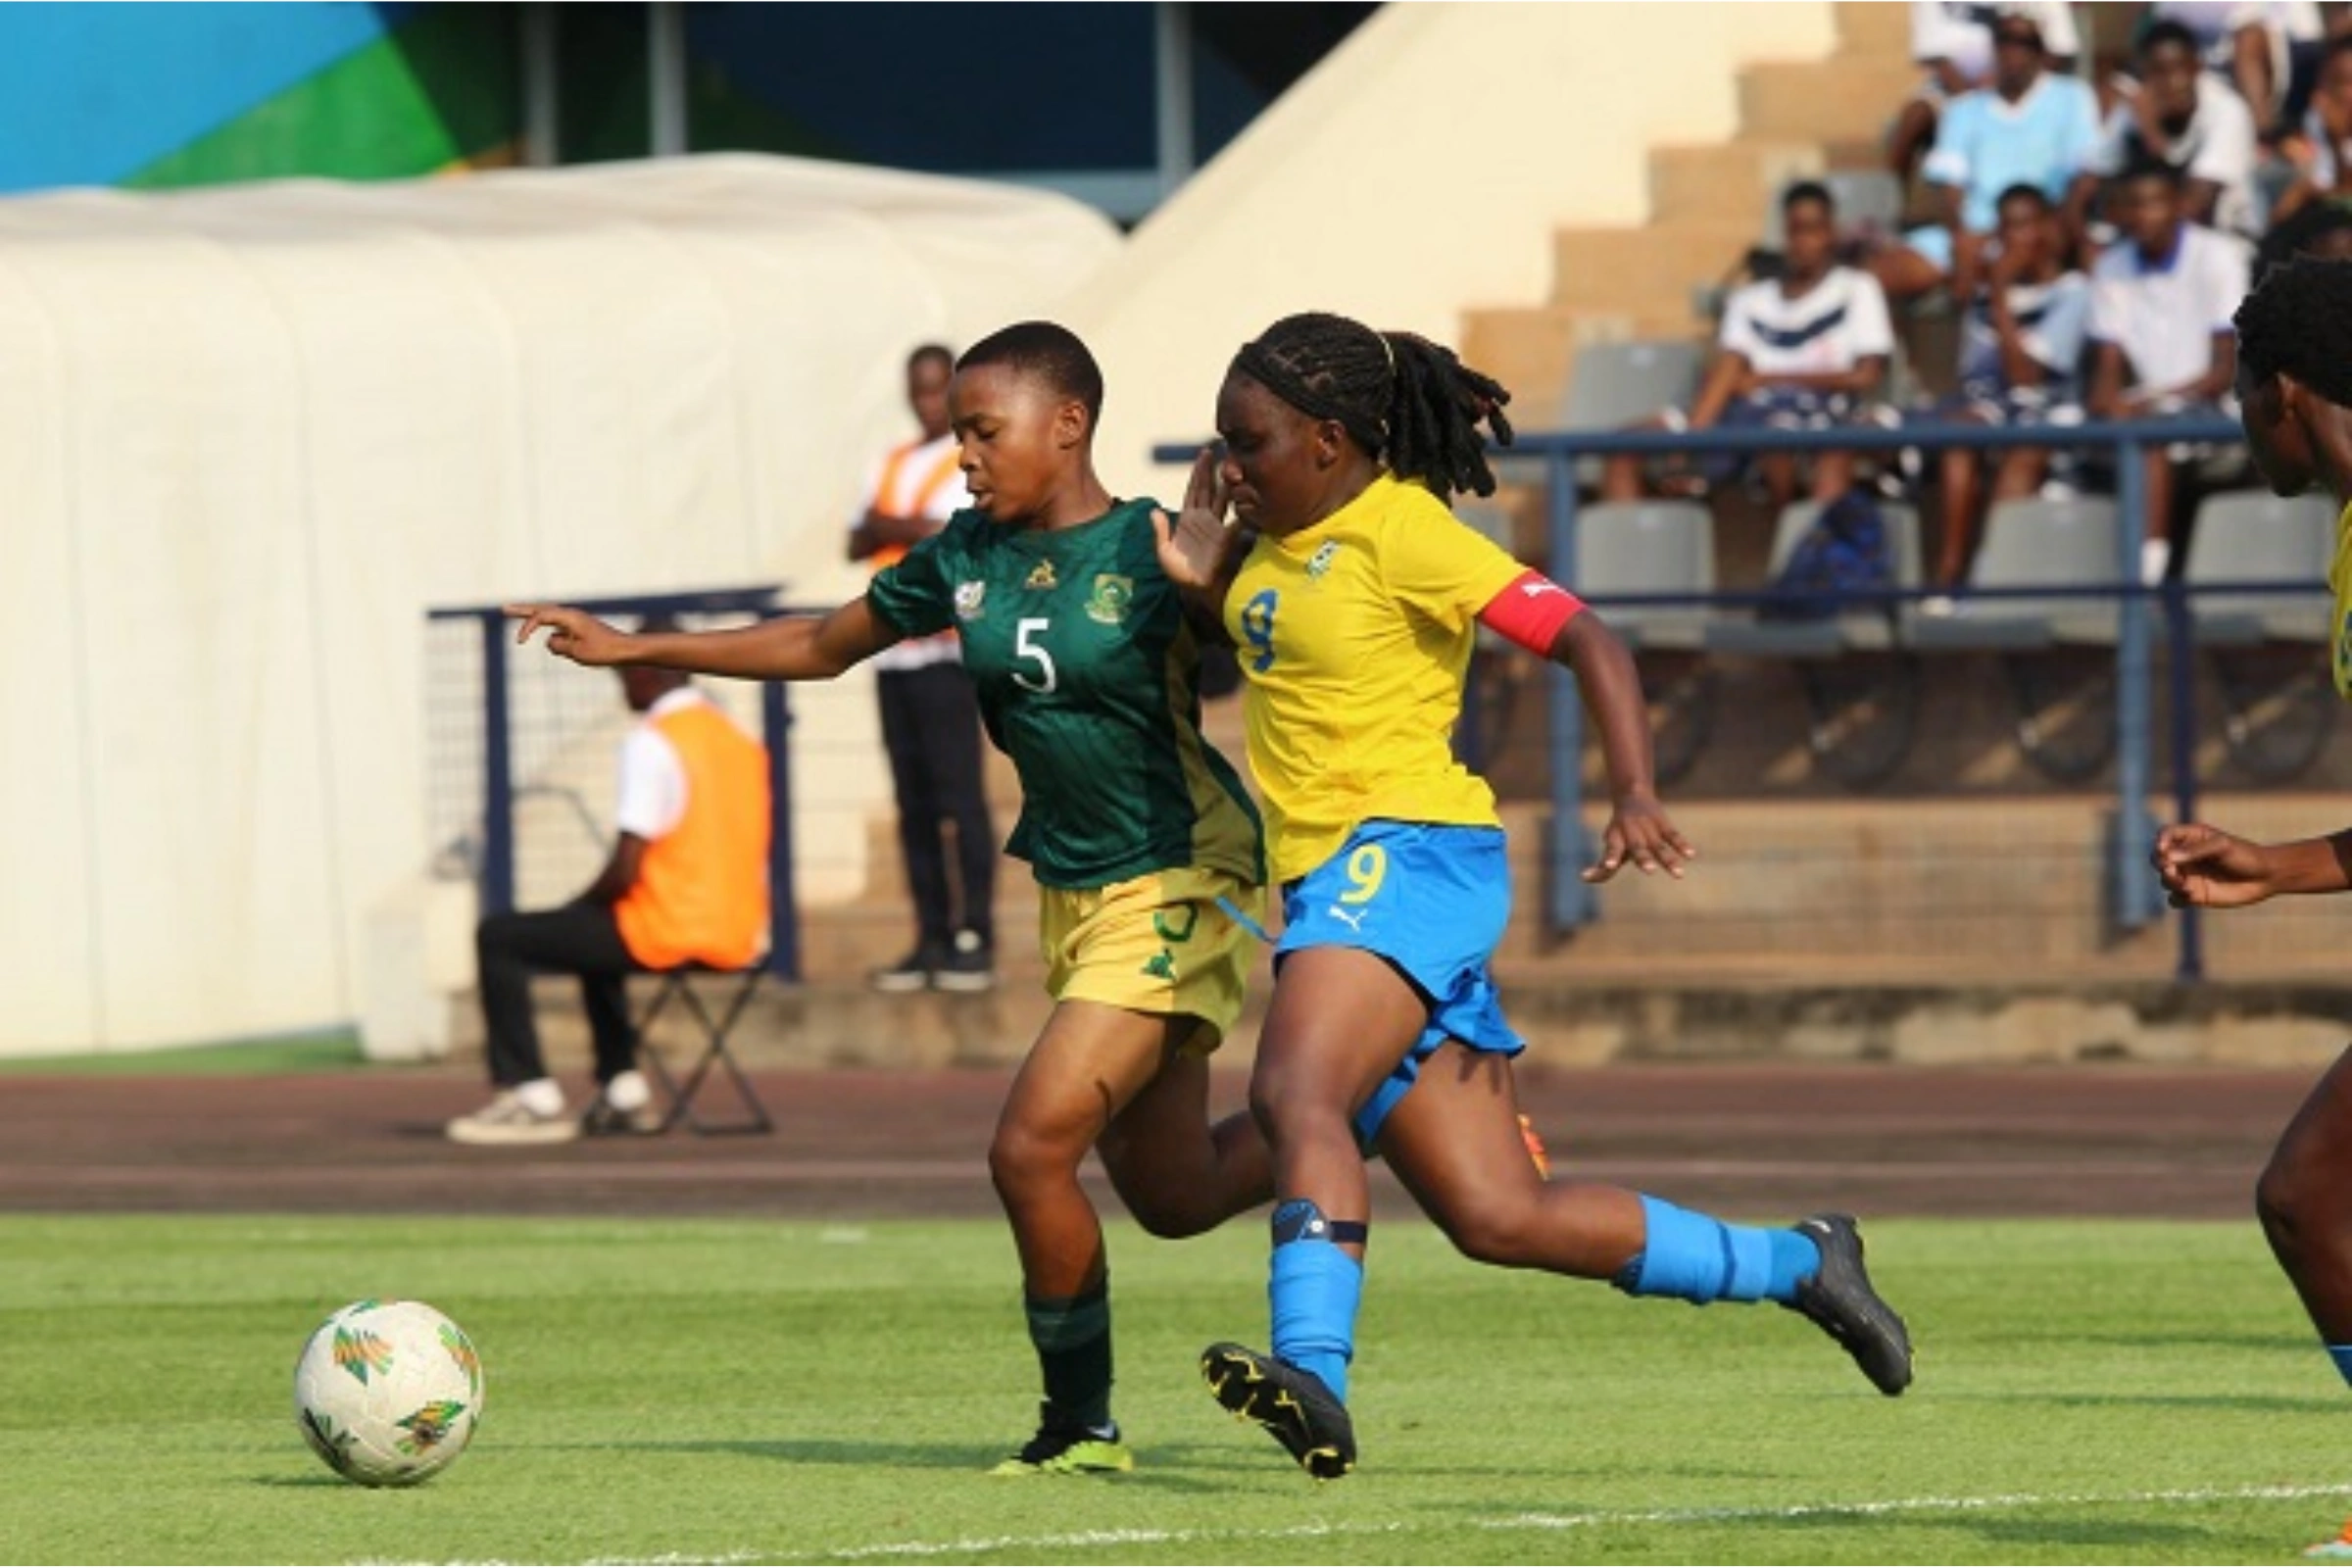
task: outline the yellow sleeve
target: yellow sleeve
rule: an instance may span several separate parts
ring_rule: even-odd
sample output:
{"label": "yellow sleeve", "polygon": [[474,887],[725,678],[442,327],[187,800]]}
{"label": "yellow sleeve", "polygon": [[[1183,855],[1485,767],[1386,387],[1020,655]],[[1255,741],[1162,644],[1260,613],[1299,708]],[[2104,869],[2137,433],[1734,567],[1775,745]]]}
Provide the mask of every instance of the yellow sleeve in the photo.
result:
{"label": "yellow sleeve", "polygon": [[1382,576],[1387,587],[1399,601],[1449,630],[1461,630],[1527,569],[1523,564],[1460,520],[1426,491],[1411,490],[1388,517],[1382,545]]}

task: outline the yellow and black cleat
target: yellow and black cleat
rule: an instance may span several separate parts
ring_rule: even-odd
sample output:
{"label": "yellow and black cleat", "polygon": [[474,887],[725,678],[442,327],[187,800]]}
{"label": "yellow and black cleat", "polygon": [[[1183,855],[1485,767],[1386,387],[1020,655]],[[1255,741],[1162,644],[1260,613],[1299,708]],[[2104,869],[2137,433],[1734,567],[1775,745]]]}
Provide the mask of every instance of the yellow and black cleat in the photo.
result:
{"label": "yellow and black cleat", "polygon": [[1200,1365],[1203,1380],[1221,1407],[1263,1428],[1315,1479],[1332,1481],[1353,1470],[1357,1454],[1351,1421],[1345,1407],[1315,1375],[1234,1344],[1220,1342],[1202,1352]]}

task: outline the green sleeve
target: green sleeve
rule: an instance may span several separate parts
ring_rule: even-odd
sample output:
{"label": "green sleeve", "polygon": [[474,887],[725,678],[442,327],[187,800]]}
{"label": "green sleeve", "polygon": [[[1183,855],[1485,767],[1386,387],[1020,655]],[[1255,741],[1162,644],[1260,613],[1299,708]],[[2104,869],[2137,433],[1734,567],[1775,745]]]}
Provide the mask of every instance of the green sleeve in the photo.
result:
{"label": "green sleeve", "polygon": [[914,544],[902,559],[876,573],[866,593],[870,608],[905,637],[917,637],[942,630],[954,624],[952,540],[953,525]]}

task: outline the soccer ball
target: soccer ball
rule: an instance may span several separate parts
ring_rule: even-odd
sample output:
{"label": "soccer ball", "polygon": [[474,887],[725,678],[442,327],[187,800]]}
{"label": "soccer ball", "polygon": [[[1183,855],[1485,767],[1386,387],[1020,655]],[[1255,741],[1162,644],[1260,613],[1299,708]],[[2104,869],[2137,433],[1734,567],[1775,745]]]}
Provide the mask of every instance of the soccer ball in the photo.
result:
{"label": "soccer ball", "polygon": [[340,1476],[368,1487],[399,1487],[419,1484],[448,1466],[466,1447],[482,1408],[483,1375],[473,1344],[452,1320],[431,1306],[413,1300],[362,1300],[340,1308],[319,1325],[307,1342],[294,1370],[294,1400],[297,1422],[310,1447]]}

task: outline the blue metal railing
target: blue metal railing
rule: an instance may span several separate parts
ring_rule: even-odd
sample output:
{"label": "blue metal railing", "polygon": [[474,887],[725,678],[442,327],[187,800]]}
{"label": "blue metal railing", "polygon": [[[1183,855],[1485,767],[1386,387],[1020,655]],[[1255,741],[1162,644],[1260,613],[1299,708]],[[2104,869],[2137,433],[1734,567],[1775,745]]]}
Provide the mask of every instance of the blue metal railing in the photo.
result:
{"label": "blue metal railing", "polygon": [[[511,729],[507,657],[514,631],[500,605],[432,608],[427,621],[475,621],[483,669],[483,833],[477,883],[482,913],[512,911],[515,902],[515,883]],[[765,969],[782,979],[798,980],[802,966],[795,883],[789,731],[792,723],[786,684],[769,680],[760,685],[762,739],[768,752],[773,823],[769,855],[771,924]],[[756,588],[661,593],[564,601],[601,616],[778,614],[783,585]]]}
{"label": "blue metal railing", "polygon": [[[2238,447],[2244,438],[2236,422],[2209,414],[2133,421],[2004,428],[1938,422],[1889,426],[1858,424],[1821,430],[1599,430],[1521,432],[1503,458],[1542,462],[1547,496],[1549,557],[1554,573],[1572,588],[1581,503],[1574,469],[1582,457],[1936,450],[2107,450],[2114,458],[2119,521],[2113,581],[2014,590],[2015,597],[2111,599],[2117,601],[2115,820],[2106,851],[2109,913],[2123,930],[2140,929],[2164,916],[2165,901],[2149,858],[2157,825],[2147,804],[2153,781],[2153,599],[2160,599],[2174,647],[2190,647],[2189,591],[2177,583],[2152,591],[2139,584],[2139,549],[2146,508],[2143,453],[2176,443]],[[1577,875],[1592,854],[1583,824],[1582,706],[1572,672],[1554,665],[1546,683],[1552,753],[1550,802],[1553,827],[1546,850],[1546,914],[1553,929],[1570,930],[1597,917],[1596,892]],[[2192,676],[2186,658],[2172,661],[2174,808],[2183,820],[2195,815]],[[1755,604],[1759,593],[1591,596],[1593,604],[1682,605],[1710,608]],[[2181,920],[2178,974],[2192,979],[2202,972],[2194,910]],[[2231,595],[2310,592],[2312,583],[2230,583]],[[1152,450],[1156,463],[1186,463],[1200,444],[1162,443]],[[1923,599],[1937,589],[1888,590],[1868,597],[1890,603]],[[1996,599],[2003,594],[1981,591],[1971,597]]]}

